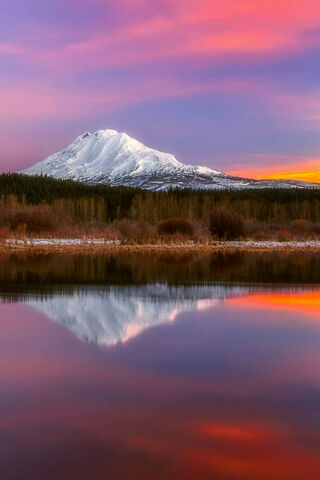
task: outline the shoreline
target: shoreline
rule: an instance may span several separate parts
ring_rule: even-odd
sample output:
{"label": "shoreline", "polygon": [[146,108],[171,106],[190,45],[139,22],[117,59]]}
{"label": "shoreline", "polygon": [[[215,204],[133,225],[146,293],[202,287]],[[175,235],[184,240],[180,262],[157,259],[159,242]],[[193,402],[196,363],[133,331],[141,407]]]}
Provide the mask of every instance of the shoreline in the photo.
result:
{"label": "shoreline", "polygon": [[194,243],[190,242],[186,243],[158,244],[138,244],[122,243],[119,241],[114,241],[98,239],[78,239],[66,238],[62,239],[52,238],[39,238],[37,239],[26,239],[22,240],[14,239],[3,240],[0,244],[0,252],[15,252],[28,251],[32,252],[83,253],[98,252],[127,253],[150,253],[155,252],[194,253],[234,252],[243,251],[250,252],[295,251],[320,253],[320,240],[298,241],[281,242],[277,241],[255,241],[251,240],[237,241],[213,242],[209,244]]}

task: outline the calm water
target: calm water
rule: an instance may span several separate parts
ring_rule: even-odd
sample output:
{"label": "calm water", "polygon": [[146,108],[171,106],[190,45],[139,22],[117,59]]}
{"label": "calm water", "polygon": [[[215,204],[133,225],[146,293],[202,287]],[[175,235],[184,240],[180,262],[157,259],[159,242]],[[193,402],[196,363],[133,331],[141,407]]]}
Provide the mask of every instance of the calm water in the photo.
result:
{"label": "calm water", "polygon": [[190,480],[319,480],[320,470],[320,257],[309,255],[243,254],[239,255],[189,256],[40,256],[0,256],[0,479],[5,480],[164,480],[178,479]]}

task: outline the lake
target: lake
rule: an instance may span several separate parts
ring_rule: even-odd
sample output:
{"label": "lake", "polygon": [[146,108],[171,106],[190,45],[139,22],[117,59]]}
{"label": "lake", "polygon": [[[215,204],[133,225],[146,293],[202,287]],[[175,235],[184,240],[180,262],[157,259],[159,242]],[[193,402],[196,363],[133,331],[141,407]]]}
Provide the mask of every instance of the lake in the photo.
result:
{"label": "lake", "polygon": [[320,470],[320,256],[316,254],[270,253],[200,254],[118,254],[67,255],[49,254],[3,254],[0,258],[0,476],[2,480],[154,480],[306,480],[318,480]]}

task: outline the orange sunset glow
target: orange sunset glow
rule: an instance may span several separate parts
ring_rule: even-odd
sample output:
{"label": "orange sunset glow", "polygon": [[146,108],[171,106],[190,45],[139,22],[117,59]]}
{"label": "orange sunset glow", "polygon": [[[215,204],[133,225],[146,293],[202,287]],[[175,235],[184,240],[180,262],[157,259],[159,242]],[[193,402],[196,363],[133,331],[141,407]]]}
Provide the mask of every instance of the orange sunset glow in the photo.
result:
{"label": "orange sunset glow", "polygon": [[268,175],[262,178],[269,179],[275,179],[273,180],[282,179],[299,180],[314,183],[320,183],[320,170],[315,171],[295,172],[274,173],[276,174],[274,174]]}
{"label": "orange sunset glow", "polygon": [[284,164],[281,156],[279,159],[279,164],[274,166],[268,166],[269,159],[268,155],[260,155],[260,163],[265,162],[265,166],[258,165],[260,166],[250,167],[246,166],[229,170],[228,174],[242,177],[258,179],[266,179],[279,180],[283,179],[298,180],[313,183],[320,183],[320,159],[316,159],[301,161],[297,163]]}

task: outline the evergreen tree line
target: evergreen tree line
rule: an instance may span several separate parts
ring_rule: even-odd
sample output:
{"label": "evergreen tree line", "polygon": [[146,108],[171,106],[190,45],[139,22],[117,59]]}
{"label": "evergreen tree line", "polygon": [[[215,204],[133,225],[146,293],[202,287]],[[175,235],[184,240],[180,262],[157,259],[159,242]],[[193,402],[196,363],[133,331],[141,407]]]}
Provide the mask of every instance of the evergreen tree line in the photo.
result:
{"label": "evergreen tree line", "polygon": [[112,187],[105,185],[90,186],[68,180],[58,180],[44,176],[29,176],[18,174],[2,174],[0,178],[0,210],[5,211],[16,209],[26,209],[37,206],[50,206],[50,212],[58,220],[66,215],[69,221],[78,224],[84,222],[112,222],[127,219],[133,221],[154,224],[168,218],[182,217],[191,221],[206,221],[213,209],[221,207],[241,215],[244,219],[259,222],[273,222],[285,225],[300,218],[313,223],[320,222],[320,189],[278,189],[226,190],[222,191],[216,190],[207,191],[183,190],[173,189],[166,192],[153,192],[127,187]]}

